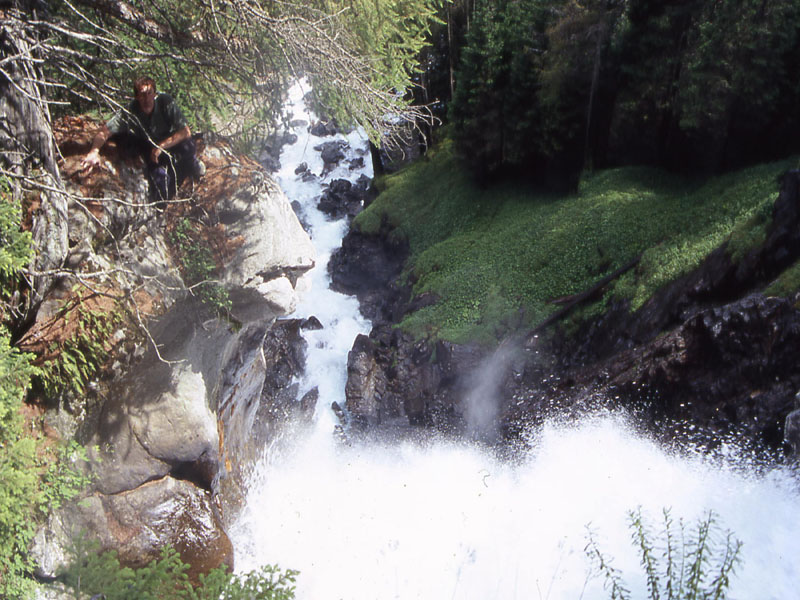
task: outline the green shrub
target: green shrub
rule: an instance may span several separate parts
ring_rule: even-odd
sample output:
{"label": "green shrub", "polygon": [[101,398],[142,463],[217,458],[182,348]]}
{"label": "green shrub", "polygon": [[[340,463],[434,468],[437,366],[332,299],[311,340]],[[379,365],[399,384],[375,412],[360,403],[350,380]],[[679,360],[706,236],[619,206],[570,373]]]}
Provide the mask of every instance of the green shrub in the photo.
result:
{"label": "green shrub", "polygon": [[[739,555],[742,544],[730,531],[720,532],[713,511],[698,521],[693,529],[688,531],[682,519],[676,525],[668,509],[663,510],[663,528],[655,534],[644,520],[640,509],[629,513],[629,519],[633,544],[638,550],[650,600],[666,599],[673,600],[722,600],[726,598],[731,576],[740,559]],[[612,600],[626,600],[632,597],[621,572],[613,566],[610,558],[604,555],[590,530],[585,552],[592,562],[595,571],[605,578],[605,584]]]}
{"label": "green shrub", "polygon": [[31,377],[37,372],[30,362],[32,357],[10,346],[7,332],[0,327],[0,483],[0,591],[0,598],[30,598],[37,584],[29,577],[32,566],[28,554],[28,547],[38,527],[49,512],[56,510],[67,500],[77,495],[90,482],[79,466],[84,456],[84,449],[74,443],[55,449],[45,449],[36,439],[24,433],[21,408]]}
{"label": "green shrub", "polygon": [[171,236],[171,240],[177,250],[182,266],[184,275],[191,293],[199,298],[201,302],[220,315],[225,315],[230,311],[232,304],[227,289],[213,279],[218,269],[212,253],[208,246],[202,242],[198,233],[187,218],[183,218],[177,225]]}
{"label": "green shrub", "polygon": [[9,280],[15,276],[16,272],[27,264],[32,257],[31,240],[31,234],[20,230],[21,211],[18,205],[11,200],[10,188],[6,178],[0,176],[0,280],[3,290],[9,289]]}
{"label": "green shrub", "polygon": [[23,420],[20,409],[31,377],[35,370],[30,363],[31,357],[10,346],[8,333],[0,326],[0,483],[0,576],[0,597],[23,597],[31,593],[33,583],[24,578],[30,567],[26,547],[36,531],[31,515],[36,504],[39,487],[39,480],[36,468],[36,444],[34,440],[23,435]]}
{"label": "green shrub", "polygon": [[197,585],[192,585],[187,574],[189,567],[172,547],[164,549],[160,557],[140,568],[122,567],[115,552],[98,553],[96,543],[79,538],[73,547],[71,564],[61,576],[65,585],[72,590],[77,600],[85,600],[96,594],[103,594],[106,600],[242,600],[291,600],[294,596],[294,583],[298,572],[290,570],[283,571],[275,566],[267,566],[242,576],[230,574],[224,566],[199,576]]}
{"label": "green shrub", "polygon": [[[31,364],[31,355],[22,353],[10,344],[10,336],[4,325],[0,325],[0,597],[19,598],[32,594],[33,583],[25,577],[28,570],[27,546],[36,529],[30,517],[36,502],[39,483],[36,467],[36,444],[34,440],[24,436],[21,409],[24,397],[35,369]],[[8,184],[5,178],[0,178],[0,282],[3,296],[11,289],[18,270],[28,263],[31,257],[30,234],[20,231],[20,209],[12,202]]]}

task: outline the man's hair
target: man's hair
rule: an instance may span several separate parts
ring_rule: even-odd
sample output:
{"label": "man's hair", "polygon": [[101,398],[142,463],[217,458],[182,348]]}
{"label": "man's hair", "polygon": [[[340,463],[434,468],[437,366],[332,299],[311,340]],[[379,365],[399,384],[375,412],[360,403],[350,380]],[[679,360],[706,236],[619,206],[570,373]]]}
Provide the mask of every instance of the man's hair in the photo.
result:
{"label": "man's hair", "polygon": [[155,81],[151,77],[147,76],[139,76],[134,82],[133,87],[135,96],[141,89],[150,85],[155,93],[156,87]]}

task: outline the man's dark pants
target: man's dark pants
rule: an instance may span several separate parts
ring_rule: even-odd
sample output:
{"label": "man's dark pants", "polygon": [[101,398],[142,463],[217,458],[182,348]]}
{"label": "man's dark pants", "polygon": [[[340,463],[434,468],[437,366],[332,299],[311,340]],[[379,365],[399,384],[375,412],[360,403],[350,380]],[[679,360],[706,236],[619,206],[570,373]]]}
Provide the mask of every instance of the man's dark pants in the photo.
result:
{"label": "man's dark pants", "polygon": [[158,203],[174,198],[177,193],[177,189],[188,176],[198,175],[198,164],[196,156],[196,145],[191,137],[160,153],[158,163],[153,163],[150,159],[150,154],[154,146],[148,141],[129,135],[119,135],[116,140],[123,156],[134,157],[138,155],[143,157],[145,164],[145,173],[150,185],[151,200]]}

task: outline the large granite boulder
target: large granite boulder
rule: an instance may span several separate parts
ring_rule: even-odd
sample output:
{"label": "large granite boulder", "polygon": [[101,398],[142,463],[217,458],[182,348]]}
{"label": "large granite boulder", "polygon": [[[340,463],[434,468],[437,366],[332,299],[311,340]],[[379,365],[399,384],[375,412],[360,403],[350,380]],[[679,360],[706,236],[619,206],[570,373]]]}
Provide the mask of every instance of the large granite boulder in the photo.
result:
{"label": "large granite boulder", "polygon": [[58,511],[36,535],[34,542],[34,554],[37,559],[36,576],[49,579],[55,577],[61,567],[69,558],[66,548],[82,535],[98,540],[103,548],[116,550],[120,561],[128,566],[141,567],[159,555],[163,548],[170,546],[177,550],[185,562],[191,565],[193,574],[207,571],[222,564],[233,566],[232,548],[215,509],[213,495],[189,482],[167,476],[147,483],[133,490],[109,495],[98,493],[88,496],[69,511]]}

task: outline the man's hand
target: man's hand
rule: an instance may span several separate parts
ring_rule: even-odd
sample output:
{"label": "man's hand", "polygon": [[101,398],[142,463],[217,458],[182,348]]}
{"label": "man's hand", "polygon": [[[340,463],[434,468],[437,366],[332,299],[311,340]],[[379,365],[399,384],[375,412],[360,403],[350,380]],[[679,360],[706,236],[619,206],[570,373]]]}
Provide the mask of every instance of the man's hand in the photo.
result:
{"label": "man's hand", "polygon": [[153,164],[157,164],[159,157],[164,150],[161,146],[155,146],[151,151],[150,155],[150,159]]}
{"label": "man's hand", "polygon": [[98,147],[90,151],[82,160],[80,164],[80,170],[89,173],[101,164],[101,160]]}
{"label": "man's hand", "polygon": [[96,168],[101,165],[100,150],[111,135],[111,133],[106,125],[104,125],[97,133],[93,139],[91,149],[82,160],[80,164],[80,170],[85,172],[86,175]]}

